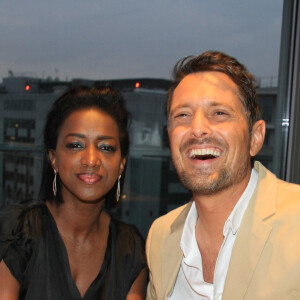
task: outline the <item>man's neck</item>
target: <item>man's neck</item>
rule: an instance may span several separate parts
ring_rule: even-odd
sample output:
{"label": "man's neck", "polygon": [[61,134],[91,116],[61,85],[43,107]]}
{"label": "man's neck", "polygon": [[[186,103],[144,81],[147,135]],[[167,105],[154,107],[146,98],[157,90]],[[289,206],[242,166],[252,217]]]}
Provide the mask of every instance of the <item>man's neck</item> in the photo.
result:
{"label": "man's neck", "polygon": [[210,236],[221,235],[223,234],[223,228],[226,221],[235,206],[244,192],[248,184],[250,177],[251,171],[242,181],[235,185],[230,186],[230,187],[212,195],[200,195],[202,194],[193,195],[197,211],[199,221],[199,225],[201,229],[207,232]]}
{"label": "man's neck", "polygon": [[198,217],[195,230],[196,230],[196,239],[202,258],[203,275],[206,282],[213,283],[215,266],[219,251],[223,241],[223,231],[224,225],[229,216],[245,190],[248,184],[250,177],[250,173],[238,184],[230,187],[214,195],[194,195],[195,206],[196,206]]}

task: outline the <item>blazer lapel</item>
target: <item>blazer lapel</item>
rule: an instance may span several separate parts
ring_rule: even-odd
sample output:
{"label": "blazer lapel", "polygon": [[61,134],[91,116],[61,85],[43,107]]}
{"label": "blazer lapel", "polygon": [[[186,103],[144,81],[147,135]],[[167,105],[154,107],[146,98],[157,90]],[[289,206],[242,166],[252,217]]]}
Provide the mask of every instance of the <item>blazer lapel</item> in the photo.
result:
{"label": "blazer lapel", "polygon": [[185,221],[191,206],[192,202],[190,202],[183,210],[173,223],[170,229],[170,234],[166,238],[164,242],[162,253],[162,283],[163,299],[167,299],[167,297],[173,289],[178,273],[182,259],[183,255],[182,251],[180,247],[180,242]]}
{"label": "blazer lapel", "polygon": [[222,300],[243,299],[250,282],[253,274],[266,242],[272,229],[269,225],[265,224],[253,214],[247,212],[243,221],[248,222],[248,226],[244,226],[240,228],[233,250],[227,275]]}
{"label": "blazer lapel", "polygon": [[262,252],[272,230],[271,226],[265,222],[266,218],[267,218],[276,212],[276,196],[277,184],[275,176],[269,172],[260,164],[254,165],[259,172],[259,179],[256,190],[251,199],[242,221],[232,252],[231,258],[223,292],[222,300],[240,299],[244,299],[245,294],[250,283],[254,272]]}

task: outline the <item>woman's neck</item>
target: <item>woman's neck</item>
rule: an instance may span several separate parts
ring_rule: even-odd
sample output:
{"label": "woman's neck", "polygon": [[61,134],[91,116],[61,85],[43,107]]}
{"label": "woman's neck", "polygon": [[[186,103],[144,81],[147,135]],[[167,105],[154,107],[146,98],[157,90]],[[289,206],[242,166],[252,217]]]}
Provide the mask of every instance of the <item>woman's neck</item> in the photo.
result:
{"label": "woman's neck", "polygon": [[90,236],[97,233],[109,224],[110,217],[107,213],[103,212],[104,204],[104,200],[96,204],[76,202],[76,203],[66,201],[58,205],[52,202],[45,202],[54,219],[59,230],[61,234],[78,240],[85,240]]}

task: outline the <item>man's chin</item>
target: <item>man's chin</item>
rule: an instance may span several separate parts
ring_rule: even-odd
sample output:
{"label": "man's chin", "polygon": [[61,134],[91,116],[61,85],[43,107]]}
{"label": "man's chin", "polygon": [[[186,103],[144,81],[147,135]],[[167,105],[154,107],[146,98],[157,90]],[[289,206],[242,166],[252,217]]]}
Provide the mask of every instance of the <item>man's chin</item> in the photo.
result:
{"label": "man's chin", "polygon": [[182,172],[179,176],[181,182],[183,186],[194,194],[197,195],[213,195],[228,188],[231,184],[231,183],[230,179],[226,170],[222,170],[218,175],[211,179],[210,180],[208,175],[206,178],[202,174],[201,179],[197,178],[196,179],[197,175],[188,175]]}

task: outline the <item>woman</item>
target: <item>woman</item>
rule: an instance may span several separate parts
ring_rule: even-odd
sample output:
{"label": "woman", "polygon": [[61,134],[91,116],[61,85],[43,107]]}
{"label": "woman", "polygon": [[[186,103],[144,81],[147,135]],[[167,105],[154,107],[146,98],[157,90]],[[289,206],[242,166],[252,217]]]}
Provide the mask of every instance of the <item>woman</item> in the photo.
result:
{"label": "woman", "polygon": [[69,90],[56,101],[47,117],[44,133],[44,143],[45,153],[40,197],[43,201],[8,207],[1,212],[0,223],[0,299],[52,299],[108,299],[123,299],[132,300],[143,299],[147,275],[144,253],[144,241],[134,226],[115,220],[108,212],[119,200],[126,160],[129,149],[129,140],[127,130],[127,114],[122,97],[119,93],[110,88],[95,88],[77,87]]}

